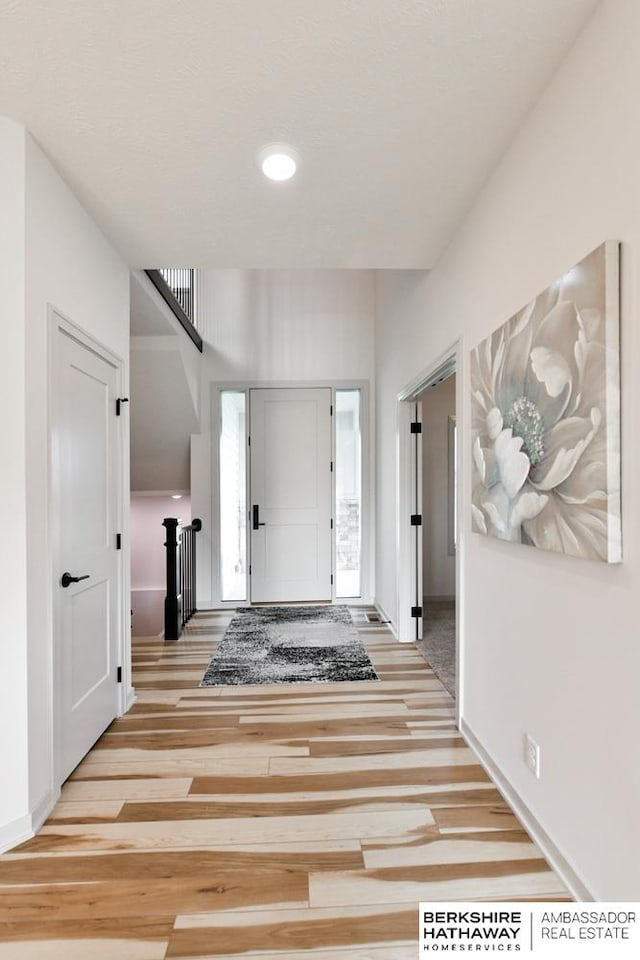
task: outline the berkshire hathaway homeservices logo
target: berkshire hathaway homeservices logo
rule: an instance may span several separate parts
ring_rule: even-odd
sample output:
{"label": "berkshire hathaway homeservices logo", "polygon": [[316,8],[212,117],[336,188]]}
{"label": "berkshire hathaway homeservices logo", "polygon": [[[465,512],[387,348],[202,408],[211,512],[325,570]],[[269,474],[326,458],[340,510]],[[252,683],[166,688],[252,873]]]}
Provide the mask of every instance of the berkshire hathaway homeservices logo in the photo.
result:
{"label": "berkshire hathaway homeservices logo", "polygon": [[421,949],[433,952],[448,951],[454,947],[459,950],[484,951],[499,948],[500,952],[511,951],[520,951],[526,938],[526,932],[523,927],[523,909],[473,909],[457,906],[452,909],[434,909],[426,904],[421,904]]}

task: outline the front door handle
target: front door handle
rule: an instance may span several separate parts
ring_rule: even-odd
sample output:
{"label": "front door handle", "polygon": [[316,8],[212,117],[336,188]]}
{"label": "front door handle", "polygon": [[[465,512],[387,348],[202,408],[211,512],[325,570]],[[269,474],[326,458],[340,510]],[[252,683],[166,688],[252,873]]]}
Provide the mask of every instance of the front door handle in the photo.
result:
{"label": "front door handle", "polygon": [[61,578],[60,584],[63,588],[67,588],[70,584],[79,582],[83,580],[87,579],[91,576],[89,574],[83,575],[77,577],[73,576],[68,572],[64,572]]}
{"label": "front door handle", "polygon": [[254,504],[252,508],[253,520],[252,527],[253,525],[253,530],[258,530],[260,527],[265,525],[265,523],[259,521],[259,505]]}

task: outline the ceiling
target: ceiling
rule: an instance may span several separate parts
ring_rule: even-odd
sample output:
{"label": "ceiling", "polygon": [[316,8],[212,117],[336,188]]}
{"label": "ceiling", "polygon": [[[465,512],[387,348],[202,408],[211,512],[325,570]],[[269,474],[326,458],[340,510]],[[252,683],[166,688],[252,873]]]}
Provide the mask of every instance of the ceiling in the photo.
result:
{"label": "ceiling", "polygon": [[[477,192],[594,7],[596,0],[82,0],[0,0],[0,112],[25,124],[131,266],[428,268],[433,264]],[[302,156],[298,177],[284,185],[267,182],[257,168],[256,153],[263,143],[276,140],[292,143]]]}

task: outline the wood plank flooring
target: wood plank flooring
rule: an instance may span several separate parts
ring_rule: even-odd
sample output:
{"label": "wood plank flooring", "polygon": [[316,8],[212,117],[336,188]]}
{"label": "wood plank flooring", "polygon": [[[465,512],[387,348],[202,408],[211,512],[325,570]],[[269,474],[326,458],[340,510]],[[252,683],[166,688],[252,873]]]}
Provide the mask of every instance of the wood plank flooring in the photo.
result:
{"label": "wood plank flooring", "polygon": [[381,682],[199,688],[200,679],[230,617],[227,613],[198,613],[177,645],[149,639],[134,642],[134,677],[138,700],[128,715],[113,723],[64,786],[60,802],[38,836],[0,858],[0,960],[162,960],[166,958],[296,960],[416,960],[419,900],[570,899],[567,893],[456,731],[452,699],[412,645],[398,645],[384,626],[370,624],[354,609],[354,616]]}

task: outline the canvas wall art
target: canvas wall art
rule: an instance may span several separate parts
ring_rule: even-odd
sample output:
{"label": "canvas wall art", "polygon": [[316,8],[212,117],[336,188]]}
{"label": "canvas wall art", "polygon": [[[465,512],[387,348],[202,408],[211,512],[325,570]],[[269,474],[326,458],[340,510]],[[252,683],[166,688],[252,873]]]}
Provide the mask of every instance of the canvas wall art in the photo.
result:
{"label": "canvas wall art", "polygon": [[472,507],[473,530],[485,535],[584,558],[615,562],[621,561],[620,470],[619,285],[619,244],[607,241],[582,260],[475,348],[471,357],[473,472]]}

